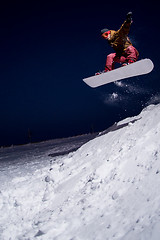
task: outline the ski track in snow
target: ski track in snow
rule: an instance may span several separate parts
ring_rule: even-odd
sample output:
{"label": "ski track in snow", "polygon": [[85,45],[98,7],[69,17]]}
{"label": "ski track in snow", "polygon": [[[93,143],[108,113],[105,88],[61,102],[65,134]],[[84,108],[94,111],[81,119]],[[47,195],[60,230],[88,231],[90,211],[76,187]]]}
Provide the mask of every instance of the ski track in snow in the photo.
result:
{"label": "ski track in snow", "polygon": [[159,240],[160,232],[160,195],[158,190],[160,185],[160,105],[150,105],[137,116],[123,120],[117,124],[117,128],[101,135],[83,145],[76,151],[62,156],[52,157],[47,155],[52,154],[52,142],[47,142],[43,145],[31,145],[28,151],[21,151],[22,148],[1,149],[1,154],[0,161],[3,158],[10,159],[8,163],[3,162],[0,173],[0,240],[27,240],[31,239],[52,240],[109,240],[113,239],[124,240]]}

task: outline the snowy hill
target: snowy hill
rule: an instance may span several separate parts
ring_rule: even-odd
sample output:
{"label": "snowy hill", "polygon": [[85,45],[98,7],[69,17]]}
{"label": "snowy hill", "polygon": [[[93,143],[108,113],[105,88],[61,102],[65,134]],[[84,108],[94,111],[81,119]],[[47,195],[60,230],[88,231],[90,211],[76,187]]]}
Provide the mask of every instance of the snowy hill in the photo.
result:
{"label": "snowy hill", "polygon": [[[26,239],[57,240],[109,240],[113,239],[124,240],[160,240],[160,192],[159,192],[160,180],[160,105],[151,105],[144,110],[138,116],[126,119],[118,123],[116,128],[111,129],[111,131],[92,140],[85,144],[75,152],[66,155],[52,158],[48,155],[50,150],[41,148],[41,155],[29,155],[30,161],[34,164],[28,165],[9,166],[3,169],[3,177],[0,181],[0,240]],[[11,154],[14,156],[14,147]],[[20,155],[22,159],[27,156]]]}

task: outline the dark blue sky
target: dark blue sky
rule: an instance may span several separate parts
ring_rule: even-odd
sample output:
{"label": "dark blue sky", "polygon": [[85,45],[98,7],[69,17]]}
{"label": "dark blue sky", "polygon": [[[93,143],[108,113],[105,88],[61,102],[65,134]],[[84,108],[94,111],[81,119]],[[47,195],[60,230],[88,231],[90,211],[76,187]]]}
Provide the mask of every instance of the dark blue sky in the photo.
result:
{"label": "dark blue sky", "polygon": [[[0,6],[0,79],[1,83],[0,92],[0,107],[1,111],[0,124],[0,146],[15,144],[21,144],[29,142],[28,135],[28,128],[32,135],[32,141],[39,141],[56,138],[65,137],[86,133],[93,131],[102,131],[114,123],[126,117],[138,114],[151,100],[155,99],[159,102],[160,88],[160,69],[159,65],[160,59],[159,53],[160,53],[159,15],[157,3],[152,2],[140,3],[140,1],[121,1],[117,2],[101,1],[74,1],[74,3],[70,1],[30,1],[7,1]],[[130,33],[130,37],[134,46],[140,51],[140,58],[148,57],[154,62],[155,66],[154,70],[151,74],[137,78],[133,78],[123,82],[129,86],[121,88],[114,84],[110,84],[93,90],[83,83],[82,79],[93,74],[99,70],[103,70],[105,63],[106,55],[114,51],[100,35],[100,30],[105,27],[111,29],[118,30],[123,22],[128,11],[133,11],[133,22]],[[116,93],[118,97],[114,100],[112,93]]]}

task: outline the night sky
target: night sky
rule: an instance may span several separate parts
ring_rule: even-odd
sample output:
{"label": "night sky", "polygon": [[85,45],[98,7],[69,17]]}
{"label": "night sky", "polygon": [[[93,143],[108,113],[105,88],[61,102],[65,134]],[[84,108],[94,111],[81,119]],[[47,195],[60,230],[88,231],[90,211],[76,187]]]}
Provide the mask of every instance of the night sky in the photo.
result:
{"label": "night sky", "polygon": [[[33,1],[4,1],[0,6],[0,113],[0,146],[9,146],[13,144],[24,144],[30,142],[36,142],[50,139],[66,137],[92,132],[101,131],[107,128],[116,122],[130,116],[136,115],[148,104],[160,102],[160,43],[159,20],[159,11],[158,2],[150,1],[145,2],[135,1],[79,1]],[[133,44],[138,50],[140,54],[140,59],[145,58],[150,58],[153,62],[155,66],[154,70],[148,75],[133,78],[123,81],[123,87],[119,87],[113,83],[94,89],[87,86],[81,79],[92,75],[96,72],[104,69],[107,54],[114,51],[100,35],[100,29],[105,28],[114,30],[118,30],[125,19],[128,10],[133,12],[133,22],[130,32],[130,38]]]}

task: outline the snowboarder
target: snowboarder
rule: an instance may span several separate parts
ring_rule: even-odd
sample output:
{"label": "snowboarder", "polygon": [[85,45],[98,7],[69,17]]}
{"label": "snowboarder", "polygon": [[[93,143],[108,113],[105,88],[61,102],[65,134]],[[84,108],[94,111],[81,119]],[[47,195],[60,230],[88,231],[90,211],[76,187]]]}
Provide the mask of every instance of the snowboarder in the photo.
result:
{"label": "snowboarder", "polygon": [[[107,58],[104,72],[107,72],[113,70],[115,66],[114,66],[116,62],[122,64],[122,66],[124,66],[132,63],[137,61],[139,54],[136,48],[134,47],[133,46],[128,36],[130,29],[130,28],[132,21],[132,12],[129,12],[126,17],[126,19],[118,31],[111,30],[107,29],[106,28],[101,30],[101,34],[104,39],[108,40],[108,42],[115,51],[115,53],[112,53],[107,56]],[[101,73],[99,72],[95,74],[98,75]]]}

